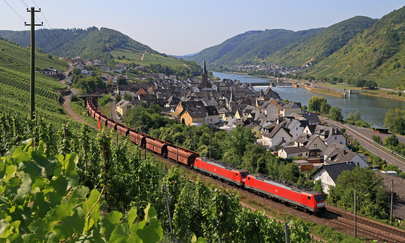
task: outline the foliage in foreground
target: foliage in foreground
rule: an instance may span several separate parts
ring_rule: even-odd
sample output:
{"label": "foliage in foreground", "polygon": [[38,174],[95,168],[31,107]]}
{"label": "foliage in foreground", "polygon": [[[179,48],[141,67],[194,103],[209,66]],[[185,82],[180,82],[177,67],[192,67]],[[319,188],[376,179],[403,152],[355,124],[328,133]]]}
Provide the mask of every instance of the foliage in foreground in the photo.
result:
{"label": "foliage in foreground", "polygon": [[46,158],[46,145],[41,142],[35,150],[31,145],[33,140],[30,140],[27,145],[22,145],[16,148],[14,152],[10,151],[6,156],[1,158],[0,171],[2,176],[0,190],[2,194],[0,204],[1,209],[0,232],[0,238],[12,242],[89,242],[158,242],[162,237],[163,231],[155,209],[148,206],[144,213],[144,220],[137,219],[137,208],[132,208],[124,218],[122,213],[114,211],[102,218],[100,207],[100,202],[104,189],[100,192],[94,188],[89,195],[89,188],[82,186],[78,186],[79,178],[76,168],[78,157],[75,153],[64,156],[60,154]]}

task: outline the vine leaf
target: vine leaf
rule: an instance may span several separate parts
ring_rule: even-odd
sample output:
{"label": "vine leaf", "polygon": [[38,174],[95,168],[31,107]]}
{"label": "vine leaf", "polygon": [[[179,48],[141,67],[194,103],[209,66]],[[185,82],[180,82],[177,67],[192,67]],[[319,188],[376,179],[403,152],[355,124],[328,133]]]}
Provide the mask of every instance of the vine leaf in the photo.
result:
{"label": "vine leaf", "polygon": [[102,225],[101,231],[102,235],[105,239],[109,239],[111,236],[111,234],[116,226],[117,225],[120,223],[120,220],[122,216],[122,213],[116,211],[112,211],[112,212],[106,215],[101,221],[101,227]]}

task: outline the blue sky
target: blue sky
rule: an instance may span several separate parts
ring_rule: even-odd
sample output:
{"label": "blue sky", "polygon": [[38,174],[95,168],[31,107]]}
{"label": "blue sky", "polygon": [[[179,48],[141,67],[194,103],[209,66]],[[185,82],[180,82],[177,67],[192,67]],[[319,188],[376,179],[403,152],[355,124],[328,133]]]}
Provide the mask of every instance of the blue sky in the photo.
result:
{"label": "blue sky", "polygon": [[[201,0],[147,0],[141,1],[71,0],[67,1],[33,0],[39,6],[53,28],[86,28],[91,26],[112,28],[119,31],[144,44],[160,52],[175,55],[182,55],[198,52],[205,48],[216,45],[233,36],[251,30],[277,29],[302,30],[329,26],[352,17],[360,15],[375,18],[380,18],[392,11],[404,7],[404,3],[399,1],[367,0],[343,0],[339,1],[297,0],[253,0],[249,1],[233,0]],[[0,30],[28,30],[21,19],[6,3],[10,4],[25,21],[29,22],[30,17],[26,10],[24,3],[30,6],[35,6],[32,0],[2,0],[0,4]],[[49,28],[42,14],[37,15],[44,23],[45,27]]]}

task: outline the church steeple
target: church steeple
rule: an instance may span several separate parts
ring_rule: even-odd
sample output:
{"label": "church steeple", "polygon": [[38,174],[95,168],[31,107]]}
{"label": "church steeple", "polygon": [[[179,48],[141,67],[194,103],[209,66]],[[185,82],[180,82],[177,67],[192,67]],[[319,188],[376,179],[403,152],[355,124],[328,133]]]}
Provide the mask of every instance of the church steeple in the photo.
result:
{"label": "church steeple", "polygon": [[202,81],[199,88],[202,90],[204,88],[211,88],[207,86],[211,86],[210,85],[208,82],[208,74],[206,68],[206,62],[204,59],[204,65],[202,75]]}
{"label": "church steeple", "polygon": [[206,68],[206,62],[204,58],[203,72],[203,73],[207,73]]}

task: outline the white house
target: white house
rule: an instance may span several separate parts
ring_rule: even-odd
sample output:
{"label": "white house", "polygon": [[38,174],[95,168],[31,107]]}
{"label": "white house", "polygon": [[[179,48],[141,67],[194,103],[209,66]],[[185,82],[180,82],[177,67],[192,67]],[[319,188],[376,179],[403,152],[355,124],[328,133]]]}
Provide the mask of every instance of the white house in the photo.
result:
{"label": "white house", "polygon": [[356,166],[354,163],[350,162],[347,163],[343,163],[330,165],[325,165],[320,168],[312,174],[312,175],[314,182],[318,180],[321,180],[321,184],[323,188],[323,191],[327,194],[329,194],[329,187],[332,186],[336,186],[336,184],[338,177],[343,171],[347,170],[352,171]]}
{"label": "white house", "polygon": [[290,103],[282,107],[281,112],[280,110],[280,115],[284,117],[286,117],[293,113],[301,113],[301,103],[299,102],[290,102]]}
{"label": "white house", "polygon": [[276,125],[270,132],[262,132],[262,138],[263,146],[273,147],[278,146],[283,146],[287,145],[292,142],[292,137],[289,133],[287,128],[286,130],[283,126],[280,125]]}
{"label": "white house", "polygon": [[289,158],[298,157],[308,157],[309,155],[309,151],[307,148],[303,147],[297,147],[293,146],[295,147],[284,147],[278,151],[278,156],[285,159]]}

